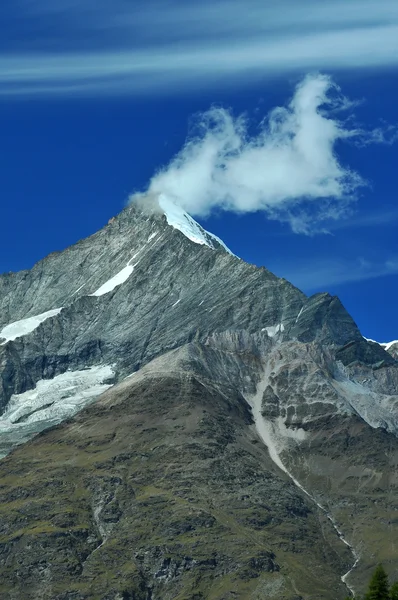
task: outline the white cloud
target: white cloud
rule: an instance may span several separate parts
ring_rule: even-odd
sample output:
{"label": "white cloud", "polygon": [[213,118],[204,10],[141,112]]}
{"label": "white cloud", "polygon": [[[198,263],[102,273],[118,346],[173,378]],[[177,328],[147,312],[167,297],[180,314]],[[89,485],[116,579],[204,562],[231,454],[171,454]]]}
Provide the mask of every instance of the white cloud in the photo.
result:
{"label": "white cloud", "polygon": [[317,74],[305,78],[297,87],[289,106],[275,108],[260,125],[257,135],[250,135],[245,117],[234,118],[230,112],[222,108],[214,108],[200,116],[194,134],[169,165],[156,174],[151,181],[147,190],[150,195],[164,194],[191,214],[204,217],[218,209],[242,213],[264,211],[269,218],[289,222],[295,232],[310,233],[324,221],[338,219],[348,213],[356,191],[364,183],[359,175],[340,164],[335,152],[335,144],[339,140],[366,136],[362,130],[351,130],[336,118],[337,109],[351,106],[329,76]]}
{"label": "white cloud", "polygon": [[[282,74],[319,69],[342,69],[397,66],[398,62],[398,3],[394,0],[337,0],[323,3],[313,0],[281,0],[277,3],[254,0],[203,0],[198,6],[170,0],[166,3],[149,0],[145,3],[107,2],[103,0],[60,0],[56,4],[31,0],[17,0],[6,10],[2,22],[11,24],[2,28],[2,48],[6,50],[0,58],[0,94],[10,95],[49,94],[146,94],[155,91],[168,92],[177,89],[179,93],[197,87],[224,85],[236,80],[251,81]],[[7,37],[9,31],[13,32],[12,38]]]}

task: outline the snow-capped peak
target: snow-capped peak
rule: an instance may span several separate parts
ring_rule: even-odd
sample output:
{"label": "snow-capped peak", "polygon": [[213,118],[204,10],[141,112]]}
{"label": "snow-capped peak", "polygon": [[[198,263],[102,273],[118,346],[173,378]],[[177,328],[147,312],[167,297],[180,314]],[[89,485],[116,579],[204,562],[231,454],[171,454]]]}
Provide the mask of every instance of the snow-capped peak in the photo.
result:
{"label": "snow-capped peak", "polygon": [[387,351],[393,346],[397,344],[398,346],[398,340],[396,340],[386,343],[380,343],[380,345],[384,347]]}
{"label": "snow-capped peak", "polygon": [[364,337],[366,338],[363,339],[366,339],[368,341],[379,344],[381,346],[387,351],[393,347],[393,346],[397,345],[397,349],[398,347],[398,340],[382,343],[383,342],[378,342],[372,339]]}
{"label": "snow-capped peak", "polygon": [[177,229],[193,242],[198,244],[205,245],[213,249],[220,245],[229,253],[235,256],[224,243],[221,239],[207,231],[202,227],[187,213],[166,196],[164,194],[160,194],[158,200],[159,205],[166,217],[168,224],[174,228]]}

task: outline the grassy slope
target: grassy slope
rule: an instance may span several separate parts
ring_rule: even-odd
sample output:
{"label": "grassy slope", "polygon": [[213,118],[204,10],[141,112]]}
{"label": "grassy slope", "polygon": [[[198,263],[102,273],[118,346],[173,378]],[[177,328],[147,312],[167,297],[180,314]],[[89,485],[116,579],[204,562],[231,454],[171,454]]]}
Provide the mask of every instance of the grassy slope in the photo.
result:
{"label": "grassy slope", "polygon": [[362,421],[354,417],[336,416],[332,418],[320,419],[313,431],[309,441],[302,444],[300,451],[291,456],[285,456],[284,459],[299,481],[331,512],[345,536],[354,547],[361,559],[357,567],[350,577],[350,582],[358,592],[364,592],[368,580],[376,565],[381,561],[394,581],[398,579],[397,509],[398,471],[398,439],[382,429],[372,430]]}
{"label": "grassy slope", "polygon": [[274,466],[252,428],[247,404],[231,392],[227,398],[209,384],[183,373],[174,377],[137,380],[133,378],[106,393],[99,402],[80,414],[72,421],[44,434],[20,448],[0,463],[0,596],[5,599],[94,599],[119,598],[141,600],[155,598],[183,600],[205,598],[216,600],[231,598],[294,600],[302,597],[309,600],[334,600],[345,597],[346,591],[339,578],[351,561],[351,554],[341,543],[326,520]]}

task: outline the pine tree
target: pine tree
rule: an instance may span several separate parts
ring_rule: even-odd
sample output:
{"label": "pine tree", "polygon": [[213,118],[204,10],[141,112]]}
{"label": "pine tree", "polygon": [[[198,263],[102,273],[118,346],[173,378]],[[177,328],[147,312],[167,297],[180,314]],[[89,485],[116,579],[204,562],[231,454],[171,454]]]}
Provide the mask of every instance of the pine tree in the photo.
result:
{"label": "pine tree", "polygon": [[365,600],[390,600],[389,588],[388,583],[388,577],[382,565],[378,565],[376,569],[373,574],[369,584],[369,590],[365,596]]}
{"label": "pine tree", "polygon": [[391,586],[390,591],[390,600],[398,600],[398,582],[396,582]]}

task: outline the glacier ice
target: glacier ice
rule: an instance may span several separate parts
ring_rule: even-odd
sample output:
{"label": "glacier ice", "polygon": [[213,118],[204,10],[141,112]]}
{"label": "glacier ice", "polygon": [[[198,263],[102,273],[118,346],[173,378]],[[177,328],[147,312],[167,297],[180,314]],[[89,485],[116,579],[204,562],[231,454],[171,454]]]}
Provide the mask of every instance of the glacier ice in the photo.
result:
{"label": "glacier ice", "polygon": [[38,381],[35,388],[20,394],[13,394],[5,411],[0,418],[0,457],[8,452],[11,446],[26,441],[41,431],[62,421],[76,413],[113,385],[114,379],[114,367],[109,365],[99,365],[76,371],[67,371],[51,379]]}

